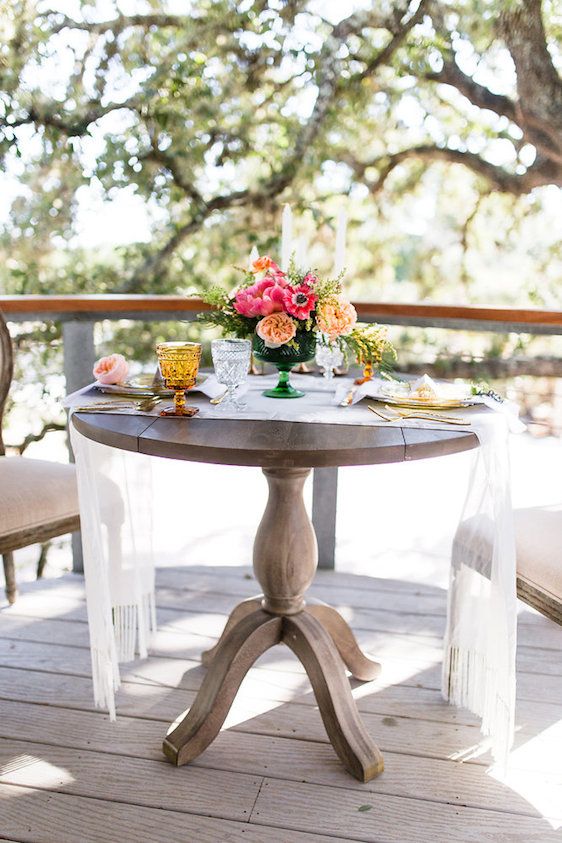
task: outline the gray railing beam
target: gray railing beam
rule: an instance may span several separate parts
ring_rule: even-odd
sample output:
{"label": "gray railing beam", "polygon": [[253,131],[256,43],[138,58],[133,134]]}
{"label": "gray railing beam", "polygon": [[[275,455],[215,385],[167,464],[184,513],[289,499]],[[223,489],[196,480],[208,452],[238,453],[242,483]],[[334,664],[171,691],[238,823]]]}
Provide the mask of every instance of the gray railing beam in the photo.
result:
{"label": "gray railing beam", "polygon": [[313,472],[313,486],[312,519],[318,543],[319,569],[335,569],[335,563],[336,521],[337,503],[338,467],[332,468],[316,468]]}
{"label": "gray railing beam", "polygon": [[79,311],[23,312],[8,312],[5,316],[6,320],[14,323],[31,322],[52,322],[73,323],[77,322],[84,323],[92,323],[107,320],[114,321],[123,320],[153,322],[176,321],[193,321],[197,319],[197,313],[190,310],[143,310],[119,311],[113,310],[103,311],[98,310],[90,312]]}
{"label": "gray railing beam", "polygon": [[[64,370],[67,393],[74,392],[92,381],[92,371],[95,360],[94,333],[94,321],[68,321],[63,323],[63,340]],[[76,532],[72,535],[73,572],[83,573],[83,559],[80,533]],[[68,446],[71,461],[75,461],[69,441]]]}

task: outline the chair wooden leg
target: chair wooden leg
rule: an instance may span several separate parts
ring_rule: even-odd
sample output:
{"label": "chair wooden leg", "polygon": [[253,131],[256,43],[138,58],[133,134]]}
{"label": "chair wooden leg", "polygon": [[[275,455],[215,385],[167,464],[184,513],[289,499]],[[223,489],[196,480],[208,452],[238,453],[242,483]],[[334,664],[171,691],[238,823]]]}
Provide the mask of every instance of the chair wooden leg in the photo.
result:
{"label": "chair wooden leg", "polygon": [[366,782],[380,774],[384,768],[383,758],[377,747],[371,740],[359,716],[345,672],[344,666],[331,637],[317,618],[306,612],[284,617],[283,640],[296,654],[304,666],[311,682],[328,737],[346,769],[358,780]]}
{"label": "chair wooden leg", "polygon": [[219,646],[195,700],[188,712],[177,725],[173,724],[163,744],[164,753],[171,762],[179,766],[188,763],[200,755],[218,734],[225,720],[242,680],[257,658],[267,650],[281,641],[283,619],[265,612],[259,609],[239,621],[230,631]]}
{"label": "chair wooden leg", "polygon": [[375,679],[381,671],[381,665],[363,653],[358,644],[354,634],[347,623],[336,609],[319,601],[307,601],[305,611],[318,619],[330,635],[345,665],[353,677],[362,681],[369,681]]}
{"label": "chair wooden leg", "polygon": [[10,552],[2,555],[5,580],[5,591],[8,602],[11,604],[15,603],[17,595],[17,589],[15,571],[15,567],[13,553]]}
{"label": "chair wooden leg", "polygon": [[42,579],[44,572],[48,559],[48,553],[51,546],[51,542],[49,541],[42,544],[39,557],[37,562],[36,577],[38,579]]}
{"label": "chair wooden leg", "polygon": [[248,615],[261,608],[263,594],[258,596],[244,600],[235,607],[229,616],[218,641],[216,645],[210,649],[202,653],[201,658],[203,666],[209,666],[222,643],[232,628],[242,619]]}

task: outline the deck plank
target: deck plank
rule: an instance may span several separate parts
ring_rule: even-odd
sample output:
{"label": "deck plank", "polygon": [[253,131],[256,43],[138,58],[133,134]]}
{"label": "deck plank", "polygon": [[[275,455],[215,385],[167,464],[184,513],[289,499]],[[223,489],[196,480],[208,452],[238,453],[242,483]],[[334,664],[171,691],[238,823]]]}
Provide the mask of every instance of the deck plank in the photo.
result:
{"label": "deck plank", "polygon": [[[324,831],[342,835],[352,829],[354,836],[367,843],[416,843],[453,840],[457,843],[479,843],[483,840],[527,843],[533,840],[542,843],[560,843],[562,832],[554,831],[547,820],[519,816],[514,824],[513,817],[502,813],[455,806],[447,806],[372,794],[363,804],[354,791],[335,790],[308,785],[288,784],[269,779],[263,785],[250,821],[313,832]],[[291,804],[291,812],[286,811],[287,802]],[[370,810],[359,810],[368,806]]]}
{"label": "deck plank", "polygon": [[183,771],[180,782],[177,771],[172,765],[158,761],[120,756],[23,741],[0,740],[0,783],[93,797],[109,801],[113,801],[247,822],[264,778],[240,772],[229,772],[192,766]]}
{"label": "deck plank", "polygon": [[312,832],[283,831],[281,841],[279,828],[271,828],[170,811],[57,793],[53,793],[8,785],[0,785],[0,796],[2,823],[2,833],[14,836],[19,843],[104,843],[116,841],[120,843],[235,843],[321,843],[361,843],[356,838],[318,835]]}

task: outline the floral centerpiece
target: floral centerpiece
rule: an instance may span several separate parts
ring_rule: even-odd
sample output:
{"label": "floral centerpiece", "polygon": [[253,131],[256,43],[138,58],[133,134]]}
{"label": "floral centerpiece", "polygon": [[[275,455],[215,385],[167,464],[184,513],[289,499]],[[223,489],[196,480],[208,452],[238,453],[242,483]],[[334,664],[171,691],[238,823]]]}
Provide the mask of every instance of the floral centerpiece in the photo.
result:
{"label": "floral centerpiece", "polygon": [[227,333],[239,337],[252,339],[254,355],[257,359],[275,364],[280,374],[278,386],[263,393],[271,397],[299,397],[304,394],[293,388],[289,382],[291,367],[314,358],[317,343],[337,344],[345,354],[350,353],[364,366],[368,361],[375,369],[394,356],[394,351],[386,335],[386,329],[377,325],[358,325],[356,310],[344,295],[341,279],[322,279],[314,271],[299,271],[292,262],[286,273],[268,256],[261,256],[252,262],[242,282],[229,293],[220,287],[212,287],[202,297],[214,310],[200,316],[205,322],[219,326]]}

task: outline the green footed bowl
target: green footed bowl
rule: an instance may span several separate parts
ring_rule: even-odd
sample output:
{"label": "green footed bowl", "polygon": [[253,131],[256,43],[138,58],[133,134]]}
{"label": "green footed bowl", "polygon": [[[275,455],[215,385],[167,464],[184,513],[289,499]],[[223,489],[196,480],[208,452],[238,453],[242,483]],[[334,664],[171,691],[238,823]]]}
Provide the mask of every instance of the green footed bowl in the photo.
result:
{"label": "green footed bowl", "polygon": [[279,372],[279,380],[276,387],[263,392],[264,396],[275,398],[295,398],[302,397],[304,393],[294,388],[290,383],[289,378],[291,370],[297,364],[306,362],[314,358],[316,349],[316,337],[314,333],[302,331],[296,334],[295,339],[298,349],[284,345],[274,348],[268,348],[258,335],[254,333],[253,342],[253,349],[254,357],[260,361],[274,364]]}

